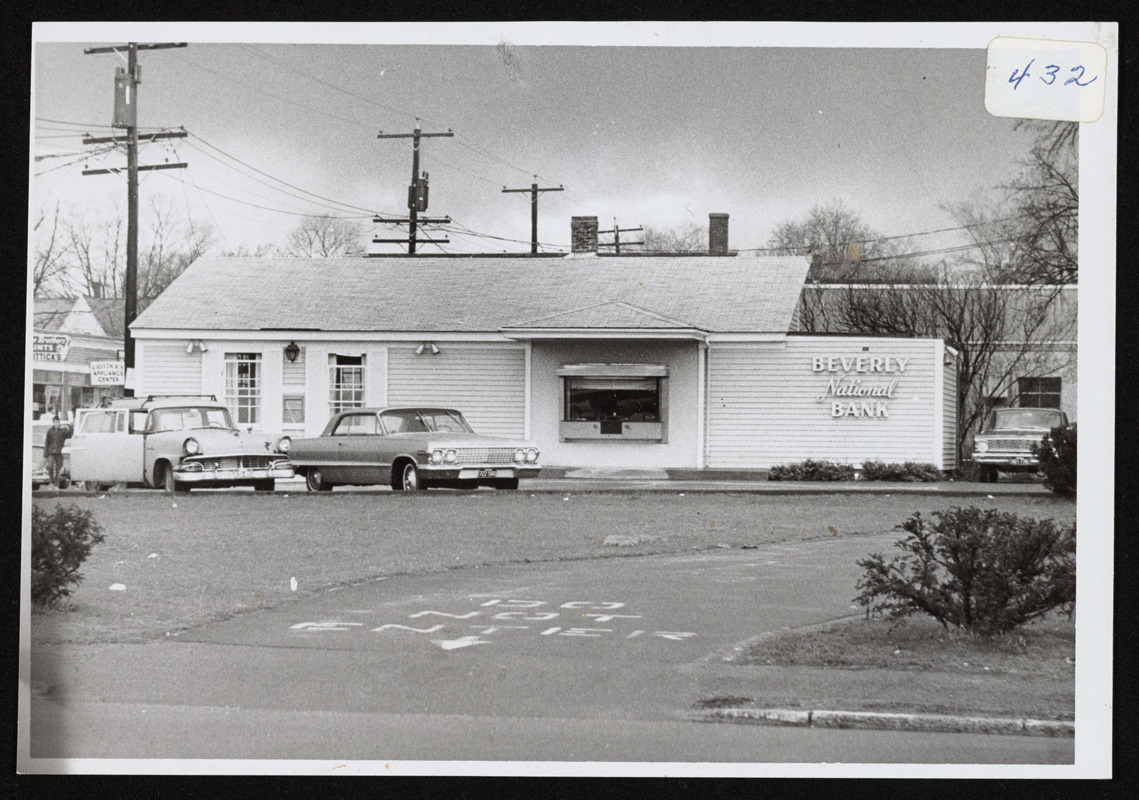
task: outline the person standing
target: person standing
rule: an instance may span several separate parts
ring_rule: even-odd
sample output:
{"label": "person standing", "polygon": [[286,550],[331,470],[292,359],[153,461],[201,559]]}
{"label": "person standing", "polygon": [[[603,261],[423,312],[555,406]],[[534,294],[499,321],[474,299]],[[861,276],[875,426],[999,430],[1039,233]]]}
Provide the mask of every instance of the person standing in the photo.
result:
{"label": "person standing", "polygon": [[59,416],[54,414],[52,428],[46,432],[44,443],[44,453],[46,466],[52,485],[57,485],[59,474],[62,468],[65,433],[61,426]]}

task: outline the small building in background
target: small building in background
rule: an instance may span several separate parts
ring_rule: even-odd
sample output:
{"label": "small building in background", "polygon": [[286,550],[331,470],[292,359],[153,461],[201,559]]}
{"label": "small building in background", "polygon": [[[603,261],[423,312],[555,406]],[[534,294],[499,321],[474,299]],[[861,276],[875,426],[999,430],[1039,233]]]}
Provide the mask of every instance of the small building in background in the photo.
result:
{"label": "small building in background", "polygon": [[123,344],[124,300],[120,298],[78,297],[74,298],[36,298],[33,302],[33,326],[31,347],[32,411],[34,419],[59,413],[63,419],[71,418],[75,409],[98,405],[105,398],[121,397],[123,393]]}
{"label": "small building in background", "polygon": [[728,249],[728,215],[710,214],[708,253],[599,255],[597,217],[572,218],[572,252],[564,257],[199,258],[135,320],[137,394],[212,394],[225,401],[240,428],[317,436],[333,414],[345,408],[432,404],[458,408],[478,433],[531,439],[541,448],[543,465],[564,467],[760,469],[810,458],[857,464],[869,459],[927,462],[946,470],[955,467],[955,354],[938,339],[788,335],[809,265],[807,258],[743,256]]}

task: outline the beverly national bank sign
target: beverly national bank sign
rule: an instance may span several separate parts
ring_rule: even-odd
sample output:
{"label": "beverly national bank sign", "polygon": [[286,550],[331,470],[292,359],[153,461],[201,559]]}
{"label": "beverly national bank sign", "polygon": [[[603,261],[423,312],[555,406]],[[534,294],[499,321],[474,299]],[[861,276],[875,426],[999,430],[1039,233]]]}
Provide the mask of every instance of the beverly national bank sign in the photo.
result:
{"label": "beverly national bank sign", "polygon": [[893,356],[849,356],[829,357],[815,356],[812,360],[812,371],[816,373],[826,373],[829,377],[824,391],[817,399],[822,402],[829,402],[831,417],[857,417],[890,418],[890,404],[896,397],[901,376],[905,373],[910,358]]}

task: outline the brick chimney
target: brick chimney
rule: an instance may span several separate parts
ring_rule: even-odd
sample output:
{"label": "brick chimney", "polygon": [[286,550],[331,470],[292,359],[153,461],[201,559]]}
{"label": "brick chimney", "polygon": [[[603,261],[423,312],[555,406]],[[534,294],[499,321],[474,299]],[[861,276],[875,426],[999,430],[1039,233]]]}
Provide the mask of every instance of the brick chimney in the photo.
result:
{"label": "brick chimney", "polygon": [[709,253],[714,256],[725,256],[729,254],[728,243],[728,227],[729,215],[725,213],[709,213]]}
{"label": "brick chimney", "polygon": [[571,221],[571,248],[572,254],[596,254],[598,247],[598,216],[572,216]]}

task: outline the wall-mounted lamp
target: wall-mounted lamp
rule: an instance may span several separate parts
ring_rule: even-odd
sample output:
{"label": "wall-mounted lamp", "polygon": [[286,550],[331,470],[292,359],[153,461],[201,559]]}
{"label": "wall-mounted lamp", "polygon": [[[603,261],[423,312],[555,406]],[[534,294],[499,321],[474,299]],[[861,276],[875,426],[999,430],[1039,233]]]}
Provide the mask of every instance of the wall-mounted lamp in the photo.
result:
{"label": "wall-mounted lamp", "polygon": [[193,351],[194,346],[195,342],[191,341],[187,343],[186,348],[186,353],[190,355]]}
{"label": "wall-mounted lamp", "polygon": [[423,355],[425,351],[429,350],[431,355],[437,355],[441,353],[441,350],[437,347],[435,343],[421,343],[415,350],[415,355]]}
{"label": "wall-mounted lamp", "polygon": [[193,352],[195,345],[199,350],[200,352],[204,352],[208,350],[207,346],[202,340],[194,341],[189,341],[186,346],[186,353],[189,354]]}
{"label": "wall-mounted lamp", "polygon": [[199,350],[202,352],[206,352],[208,349],[208,347],[204,341],[199,341],[198,344]]}
{"label": "wall-mounted lamp", "polygon": [[300,352],[299,346],[293,340],[284,348],[284,354],[290,363],[296,362]]}

